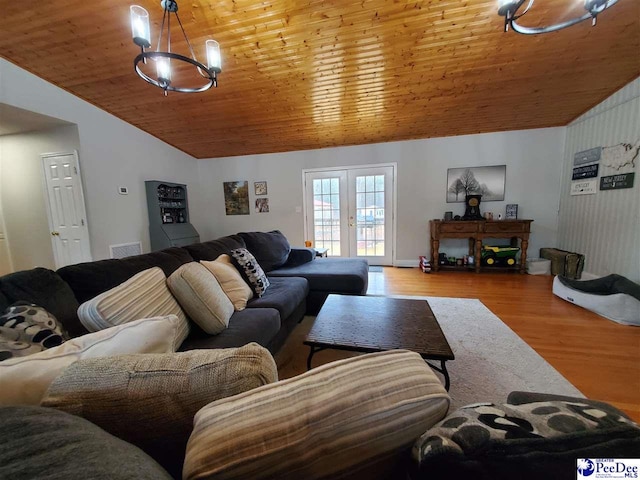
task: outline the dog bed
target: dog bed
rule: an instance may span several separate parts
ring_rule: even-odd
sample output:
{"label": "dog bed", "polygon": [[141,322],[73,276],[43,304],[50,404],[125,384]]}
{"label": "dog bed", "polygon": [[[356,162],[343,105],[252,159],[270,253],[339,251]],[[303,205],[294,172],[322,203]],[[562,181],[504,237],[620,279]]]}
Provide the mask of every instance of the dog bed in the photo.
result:
{"label": "dog bed", "polygon": [[626,278],[615,273],[601,278],[585,281],[572,280],[562,276],[555,276],[553,284],[553,293],[561,298],[598,314],[606,318],[622,324],[640,326],[640,286]]}

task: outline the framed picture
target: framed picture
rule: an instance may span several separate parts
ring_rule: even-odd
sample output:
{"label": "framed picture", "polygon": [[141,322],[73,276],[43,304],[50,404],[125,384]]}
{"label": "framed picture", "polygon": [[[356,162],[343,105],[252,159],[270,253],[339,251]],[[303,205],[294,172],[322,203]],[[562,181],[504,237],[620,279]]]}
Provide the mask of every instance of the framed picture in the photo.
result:
{"label": "framed picture", "polygon": [[257,181],[259,182],[254,182],[254,194],[257,195],[267,195],[267,182],[265,181]]}
{"label": "framed picture", "polygon": [[518,205],[516,204],[507,204],[506,207],[505,215],[505,219],[517,219],[518,211]]}
{"label": "framed picture", "polygon": [[255,199],[255,211],[258,213],[268,213],[269,211],[269,199],[267,198],[257,198],[259,199]]}
{"label": "framed picture", "polygon": [[250,213],[248,187],[248,181],[232,181],[230,182],[223,182],[226,215],[249,215]]}
{"label": "framed picture", "polygon": [[481,202],[492,201],[503,201],[504,199],[506,172],[506,165],[501,165],[497,166],[453,168],[447,170],[447,188],[446,199],[447,203],[464,202],[466,195],[475,194],[482,195]]}

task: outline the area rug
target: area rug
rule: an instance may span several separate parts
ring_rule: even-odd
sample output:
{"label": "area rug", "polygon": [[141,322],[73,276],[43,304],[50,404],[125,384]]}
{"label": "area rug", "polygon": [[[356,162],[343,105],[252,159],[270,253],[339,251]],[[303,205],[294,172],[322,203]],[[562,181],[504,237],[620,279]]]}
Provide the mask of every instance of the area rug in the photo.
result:
{"label": "area rug", "polygon": [[[582,397],[582,393],[567,380],[485,306],[478,299],[460,299],[454,298],[393,296],[397,298],[424,299],[428,301],[455,355],[455,360],[447,362],[451,383],[449,394],[452,399],[451,411],[461,406],[481,402],[505,402],[509,393],[514,390],[549,393]],[[309,348],[302,344],[316,317],[305,317],[292,333],[284,346],[276,356],[280,379],[288,378],[305,372]],[[314,354],[312,367],[358,355],[358,353],[333,350],[325,350]]]}

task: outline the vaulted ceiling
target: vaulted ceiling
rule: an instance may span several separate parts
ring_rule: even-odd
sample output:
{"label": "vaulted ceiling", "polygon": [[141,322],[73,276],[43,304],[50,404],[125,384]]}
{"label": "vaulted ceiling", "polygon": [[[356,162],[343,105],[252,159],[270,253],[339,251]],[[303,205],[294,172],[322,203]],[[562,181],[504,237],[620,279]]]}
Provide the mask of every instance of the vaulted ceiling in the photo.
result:
{"label": "vaulted ceiling", "polygon": [[[410,2],[397,0],[179,0],[179,14],[198,57],[204,57],[204,40],[214,38],[221,43],[223,66],[218,88],[197,94],[170,93],[165,99],[161,90],[142,81],[133,71],[133,59],[140,50],[130,41],[129,2],[108,0],[0,0],[0,56],[198,158],[219,157],[564,125],[640,75],[640,0],[622,0],[599,16],[595,28],[587,21],[555,33],[533,36],[505,33],[495,0],[431,0]],[[538,0],[521,23],[531,26],[552,23],[584,13],[581,0]],[[150,12],[153,45],[156,40],[163,13],[158,0],[134,0]],[[172,50],[187,53],[174,29]]]}

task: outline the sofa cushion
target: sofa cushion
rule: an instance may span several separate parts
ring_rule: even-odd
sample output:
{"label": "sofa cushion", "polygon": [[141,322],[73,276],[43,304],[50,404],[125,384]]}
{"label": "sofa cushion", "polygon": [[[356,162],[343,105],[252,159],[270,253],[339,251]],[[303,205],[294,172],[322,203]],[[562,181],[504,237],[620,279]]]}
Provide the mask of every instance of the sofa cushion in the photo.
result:
{"label": "sofa cushion", "polygon": [[[153,267],[160,267],[167,277],[183,264],[194,260],[184,248],[172,247],[167,249],[136,256],[128,257],[121,259],[109,259],[72,265],[61,268],[57,272],[69,285],[73,291],[79,303],[83,303],[110,289],[119,285],[138,273]],[[34,300],[33,302],[43,306],[60,318],[55,311],[45,305]]]}
{"label": "sofa cushion", "polygon": [[306,279],[298,277],[284,277],[280,278],[271,278],[270,285],[261,298],[254,298],[248,302],[248,308],[273,308],[278,310],[282,320],[287,319],[305,299],[308,293],[308,283]]}
{"label": "sofa cushion", "polygon": [[315,260],[292,267],[284,267],[269,272],[269,278],[294,276],[306,278],[309,283],[310,291],[321,291],[331,293],[358,294],[365,294],[368,286],[368,265],[367,260],[351,258],[316,258]]}
{"label": "sofa cushion", "polygon": [[216,278],[209,270],[199,263],[191,262],[181,266],[168,278],[167,283],[172,293],[193,321],[199,325],[206,333],[214,335],[225,329],[234,310],[233,305],[222,289]]}
{"label": "sofa cushion", "polygon": [[246,248],[246,245],[243,239],[237,235],[229,235],[218,239],[205,242],[188,245],[183,248],[197,261],[211,261],[216,259],[223,254],[230,254],[231,250],[239,248]]}
{"label": "sofa cushion", "polygon": [[640,448],[640,428],[614,408],[601,402],[593,403],[583,397],[569,400],[540,401],[518,405],[506,404],[476,404],[461,408],[422,435],[414,446],[413,456],[417,466],[416,478],[432,479],[461,478],[499,479],[514,478],[536,479],[541,478],[563,478],[575,475],[577,458],[607,457],[623,458],[636,455]]}
{"label": "sofa cushion", "polygon": [[278,268],[286,263],[290,253],[291,247],[286,237],[278,230],[274,230],[269,232],[242,232],[238,234],[244,240],[246,247],[254,256],[265,272]]}
{"label": "sofa cushion", "polygon": [[264,293],[270,283],[265,273],[253,255],[246,248],[241,248],[231,251],[231,257],[238,270],[249,285],[257,297],[261,297]]}
{"label": "sofa cushion", "polygon": [[30,404],[35,405],[39,404],[51,382],[68,366],[80,359],[131,353],[166,353],[174,351],[176,338],[180,332],[182,324],[174,314],[164,317],[142,319],[69,340],[63,344],[26,357],[15,358],[0,362],[0,405]]}
{"label": "sofa cushion", "polygon": [[138,319],[172,314],[178,317],[181,323],[181,332],[177,339],[176,350],[189,333],[189,325],[184,312],[169,290],[164,273],[160,268],[155,267],[139,273],[123,283],[82,304],[78,310],[78,317],[89,331],[96,331],[113,326],[120,325]]}
{"label": "sofa cushion", "polygon": [[52,409],[34,406],[0,407],[0,428],[3,433],[0,437],[0,478],[15,480],[47,479],[52,480],[171,480],[170,476],[152,459],[138,448],[108,433],[85,419]]}
{"label": "sofa cushion", "polygon": [[24,301],[38,305],[51,312],[64,327],[71,337],[76,337],[87,333],[86,329],[80,322],[76,314],[79,304],[71,288],[56,272],[43,268],[35,268],[30,270],[17,272],[0,277],[0,289],[10,302]]}
{"label": "sofa cushion", "polygon": [[280,330],[281,324],[280,316],[277,310],[270,308],[252,308],[237,312],[231,316],[228,327],[217,335],[213,336],[205,333],[197,325],[193,325],[189,336],[181,346],[180,351],[196,349],[230,348],[239,347],[248,343],[253,342],[265,347],[269,346]]}
{"label": "sofa cushion", "polygon": [[395,350],[352,358],[327,364],[295,377],[214,402],[202,408],[195,416],[193,432],[188,442],[183,473],[183,479],[273,478],[286,479],[334,477],[363,468],[382,459],[396,461],[395,454],[405,451],[421,433],[443,417],[449,407],[449,397],[435,375],[417,353]]}
{"label": "sofa cushion", "polygon": [[201,261],[200,263],[212,273],[218,281],[224,292],[232,303],[236,311],[240,311],[247,307],[247,303],[253,296],[252,290],[242,277],[237,269],[232,262],[230,256],[226,254],[222,254],[215,261]]}
{"label": "sofa cushion", "polygon": [[172,474],[176,479],[180,477],[187,441],[192,429],[194,414],[210,402],[232,396],[277,381],[277,367],[269,351],[254,343],[239,348],[211,350],[196,350],[182,353],[149,355],[126,355],[78,361],[69,367],[52,383],[42,404],[83,417],[119,438],[138,446]]}
{"label": "sofa cushion", "polygon": [[69,337],[65,331],[54,316],[43,308],[26,302],[18,302],[7,308],[0,318],[0,361],[8,358],[32,354],[61,344]]}

